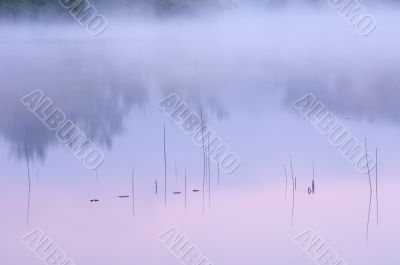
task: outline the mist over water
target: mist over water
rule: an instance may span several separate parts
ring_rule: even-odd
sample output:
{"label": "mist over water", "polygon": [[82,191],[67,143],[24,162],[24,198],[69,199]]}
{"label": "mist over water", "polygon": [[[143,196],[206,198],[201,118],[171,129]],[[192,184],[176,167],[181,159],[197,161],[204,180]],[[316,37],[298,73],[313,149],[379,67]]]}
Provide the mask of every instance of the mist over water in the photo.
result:
{"label": "mist over water", "polygon": [[[178,260],[159,244],[156,235],[177,224],[214,264],[288,264],[305,265],[313,262],[291,239],[311,226],[350,264],[376,265],[385,257],[385,265],[398,265],[397,245],[399,216],[397,171],[400,89],[400,40],[398,33],[400,6],[364,0],[368,11],[377,21],[377,29],[367,37],[359,35],[326,1],[311,3],[240,1],[228,8],[208,6],[193,10],[182,9],[164,13],[148,6],[108,9],[107,4],[92,1],[108,21],[108,27],[100,36],[93,36],[63,9],[61,17],[44,8],[38,16],[30,11],[22,15],[3,17],[0,31],[0,139],[2,170],[0,181],[0,225],[6,227],[4,249],[15,256],[0,257],[1,264],[41,264],[17,238],[25,233],[26,175],[24,146],[28,147],[32,177],[32,226],[39,226],[67,251],[77,264],[178,264]],[[201,110],[206,122],[241,156],[241,167],[235,174],[222,176],[219,190],[212,186],[212,206],[202,218],[201,194],[190,193],[188,214],[184,214],[183,198],[171,193],[183,190],[183,171],[187,166],[189,189],[202,189],[202,150],[157,108],[156,102],[174,91],[198,114]],[[310,91],[324,103],[362,140],[367,137],[370,150],[379,147],[381,186],[381,227],[376,229],[375,219],[371,222],[370,247],[365,249],[365,226],[369,192],[367,176],[360,174],[312,127],[292,107],[292,102]],[[96,172],[87,170],[65,149],[48,129],[19,100],[39,88],[106,153],[105,163],[99,170],[99,183],[95,178]],[[289,166],[289,156],[293,157],[298,186],[294,226],[290,227],[291,189],[285,201],[284,165]],[[163,205],[163,126],[165,122],[167,133],[168,208]],[[131,172],[133,164],[136,168],[136,218],[131,217],[131,202],[117,199],[117,195],[130,194]],[[315,197],[306,193],[312,178],[312,165],[315,161],[317,190]],[[211,164],[212,184],[216,185],[216,165]],[[174,162],[178,165],[178,181],[175,180]],[[155,196],[154,185],[157,179],[160,191]],[[101,200],[98,205],[88,202],[94,198]]]}
{"label": "mist over water", "polygon": [[[368,37],[359,36],[330,6],[314,9],[309,7],[270,9],[245,8],[191,17],[181,16],[164,18],[146,17],[119,18],[115,15],[108,17],[109,27],[101,36],[95,37],[88,34],[83,27],[73,21],[48,25],[38,23],[4,24],[0,30],[1,48],[0,52],[1,104],[1,134],[16,146],[32,141],[24,131],[37,135],[31,148],[42,157],[51,141],[40,124],[28,121],[31,117],[20,103],[19,98],[35,89],[41,89],[51,98],[75,121],[81,123],[92,137],[110,147],[113,137],[122,131],[123,120],[133,105],[143,106],[157,100],[149,97],[149,91],[155,91],[163,95],[173,91],[177,92],[196,107],[209,109],[211,114],[220,118],[229,117],[230,109],[244,93],[251,98],[239,104],[253,108],[263,103],[257,101],[257,93],[267,93],[269,98],[282,102],[284,108],[290,107],[292,101],[310,91],[331,104],[338,113],[350,113],[354,118],[399,123],[398,94],[400,59],[399,40],[394,33],[399,22],[398,9],[371,8],[378,22],[378,29]],[[372,100],[378,96],[381,100]]]}

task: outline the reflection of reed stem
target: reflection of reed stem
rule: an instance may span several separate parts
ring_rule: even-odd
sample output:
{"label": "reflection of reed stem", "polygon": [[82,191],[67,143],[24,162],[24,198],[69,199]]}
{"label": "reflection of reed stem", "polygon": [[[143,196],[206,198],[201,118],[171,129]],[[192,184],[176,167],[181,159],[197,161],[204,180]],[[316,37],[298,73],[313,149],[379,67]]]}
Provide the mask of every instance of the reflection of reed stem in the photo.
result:
{"label": "reflection of reed stem", "polygon": [[25,151],[26,163],[27,169],[28,187],[28,199],[27,210],[26,221],[28,227],[29,225],[29,220],[30,210],[30,206],[31,188],[31,181],[30,174],[29,163],[28,152],[26,144],[25,145]]}
{"label": "reflection of reed stem", "polygon": [[135,191],[134,178],[135,172],[135,168],[133,165],[132,172],[132,211],[134,217],[135,215]]}
{"label": "reflection of reed stem", "polygon": [[285,177],[285,201],[287,198],[287,187],[288,181],[287,172],[286,165],[284,165]]}
{"label": "reflection of reed stem", "polygon": [[369,234],[369,230],[370,214],[371,209],[372,193],[372,189],[371,176],[369,167],[369,163],[367,149],[367,141],[365,138],[365,155],[367,163],[368,176],[370,192],[369,199],[368,217],[367,218],[366,236],[366,245],[368,245]]}
{"label": "reflection of reed stem", "polygon": [[208,137],[207,152],[208,168],[209,188],[209,208],[211,208],[211,173],[210,166],[211,168],[210,161],[211,163],[210,158],[210,143],[209,134],[207,135]]}
{"label": "reflection of reed stem", "polygon": [[377,227],[379,227],[379,208],[378,191],[378,150],[376,147],[376,164],[375,177],[375,181],[376,201],[376,215]]}
{"label": "reflection of reed stem", "polygon": [[295,201],[295,185],[294,174],[293,170],[292,157],[290,156],[291,175],[292,181],[292,203],[291,220],[291,226],[293,226],[294,213]]}
{"label": "reflection of reed stem", "polygon": [[201,130],[202,134],[203,152],[203,183],[202,188],[203,186],[202,195],[203,195],[202,202],[202,214],[204,217],[205,209],[205,189],[206,171],[206,165],[205,150],[204,133],[204,126],[202,112],[201,113]]}
{"label": "reflection of reed stem", "polygon": [[165,122],[164,124],[164,132],[163,137],[164,157],[164,190],[164,194],[165,208],[167,205],[167,166],[166,149],[166,135]]}

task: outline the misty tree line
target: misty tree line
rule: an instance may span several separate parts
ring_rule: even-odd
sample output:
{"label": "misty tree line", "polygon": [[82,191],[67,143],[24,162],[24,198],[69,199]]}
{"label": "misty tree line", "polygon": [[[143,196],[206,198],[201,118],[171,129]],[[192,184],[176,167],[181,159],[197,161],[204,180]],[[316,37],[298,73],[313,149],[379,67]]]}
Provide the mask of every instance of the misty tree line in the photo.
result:
{"label": "misty tree line", "polygon": [[[111,1],[105,0],[81,0],[84,1],[88,1],[95,6],[99,8],[120,8],[139,7],[151,9],[158,11],[172,12],[177,11],[181,11],[204,7],[213,7],[230,8],[235,7],[235,0],[115,0]],[[66,12],[59,3],[58,0],[0,0],[0,15],[18,16],[19,15],[38,16],[42,14],[48,14],[61,15]]]}
{"label": "misty tree line", "polygon": [[[234,8],[242,2],[247,3],[251,2],[264,4],[266,6],[281,6],[292,3],[302,2],[312,4],[318,4],[325,3],[330,0],[111,0],[81,0],[83,1],[87,1],[99,8],[110,9],[108,8],[125,9],[131,7],[142,7],[151,9],[157,12],[162,12],[169,13],[192,10],[198,8]],[[0,0],[0,16],[14,16],[23,15],[35,17],[44,14],[51,14],[59,16],[65,15],[65,11],[58,2],[58,0]],[[393,2],[400,3],[400,0],[356,0],[361,3],[370,2]]]}

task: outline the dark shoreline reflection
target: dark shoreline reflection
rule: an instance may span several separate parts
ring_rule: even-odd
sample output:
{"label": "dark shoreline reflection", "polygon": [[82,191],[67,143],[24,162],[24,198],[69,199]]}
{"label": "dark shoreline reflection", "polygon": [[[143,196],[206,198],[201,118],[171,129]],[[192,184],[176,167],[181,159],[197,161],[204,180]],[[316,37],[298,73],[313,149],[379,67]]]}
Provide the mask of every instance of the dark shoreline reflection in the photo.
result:
{"label": "dark shoreline reflection", "polygon": [[[336,16],[323,18],[317,26],[312,14],[303,15],[302,28],[295,28],[290,24],[281,24],[282,28],[266,28],[259,25],[290,18],[294,13],[283,13],[275,17],[256,12],[231,14],[220,19],[184,21],[180,20],[125,23],[115,24],[115,28],[98,39],[89,39],[79,27],[67,26],[47,29],[29,26],[6,26],[0,29],[0,47],[0,135],[11,145],[11,152],[21,157],[26,143],[30,156],[44,158],[48,147],[56,143],[52,134],[20,102],[20,98],[36,89],[40,89],[78,125],[97,144],[111,148],[114,137],[123,132],[123,121],[132,108],[155,107],[155,99],[150,97],[152,91],[160,92],[160,99],[174,91],[188,102],[194,111],[202,110],[205,115],[214,115],[221,119],[228,117],[231,110],[262,109],[268,107],[267,102],[277,101],[285,111],[292,111],[292,102],[310,91],[320,100],[329,105],[335,114],[343,114],[355,121],[361,120],[390,122],[396,124],[400,122],[399,100],[400,68],[399,39],[393,35],[390,27],[366,40],[361,38],[352,31],[344,31]],[[58,41],[29,41],[33,39],[50,39]],[[397,16],[389,21],[399,21]],[[299,38],[295,44],[290,40]]]}

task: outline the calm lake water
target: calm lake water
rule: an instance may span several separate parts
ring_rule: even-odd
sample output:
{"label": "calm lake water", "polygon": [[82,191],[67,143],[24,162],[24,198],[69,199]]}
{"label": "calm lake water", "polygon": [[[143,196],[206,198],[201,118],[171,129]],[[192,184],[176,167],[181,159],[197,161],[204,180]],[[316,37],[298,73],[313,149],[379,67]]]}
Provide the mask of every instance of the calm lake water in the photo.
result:
{"label": "calm lake water", "polygon": [[[174,226],[214,264],[313,264],[313,260],[292,238],[310,228],[348,264],[399,264],[398,247],[400,212],[397,174],[399,103],[400,40],[398,36],[399,10],[373,9],[378,25],[377,30],[367,38],[360,36],[332,9],[275,12],[241,11],[206,18],[126,21],[111,19],[108,29],[99,37],[93,37],[78,25],[3,24],[0,29],[0,203],[2,236],[0,264],[41,264],[41,260],[20,239],[35,228],[39,228],[77,264],[180,264],[179,259],[160,243],[156,236]],[[359,173],[319,132],[292,107],[292,101],[312,91],[361,142],[367,137],[370,151],[379,150],[379,229],[376,223],[376,194],[372,198],[368,249],[365,244],[369,199],[368,175]],[[171,93],[177,93],[194,113],[202,113],[206,123],[240,158],[240,167],[232,174],[218,174],[217,165],[210,163],[211,186],[206,183],[203,216],[203,156],[201,148],[157,107],[157,102]],[[87,169],[20,100],[36,89],[40,90],[104,152],[104,163],[95,171]],[[165,123],[166,129],[167,176],[167,207],[164,201],[164,172],[163,127]],[[132,199],[118,197],[132,194],[131,173],[135,165],[135,217],[132,216]],[[292,188],[289,157],[292,156],[296,188],[292,227]],[[28,196],[27,156],[31,181],[29,226],[26,225]],[[315,166],[316,193],[310,196],[306,191],[311,184],[313,162]],[[184,168],[187,172],[187,214],[184,202],[184,189]],[[286,198],[285,165],[289,176]]]}

